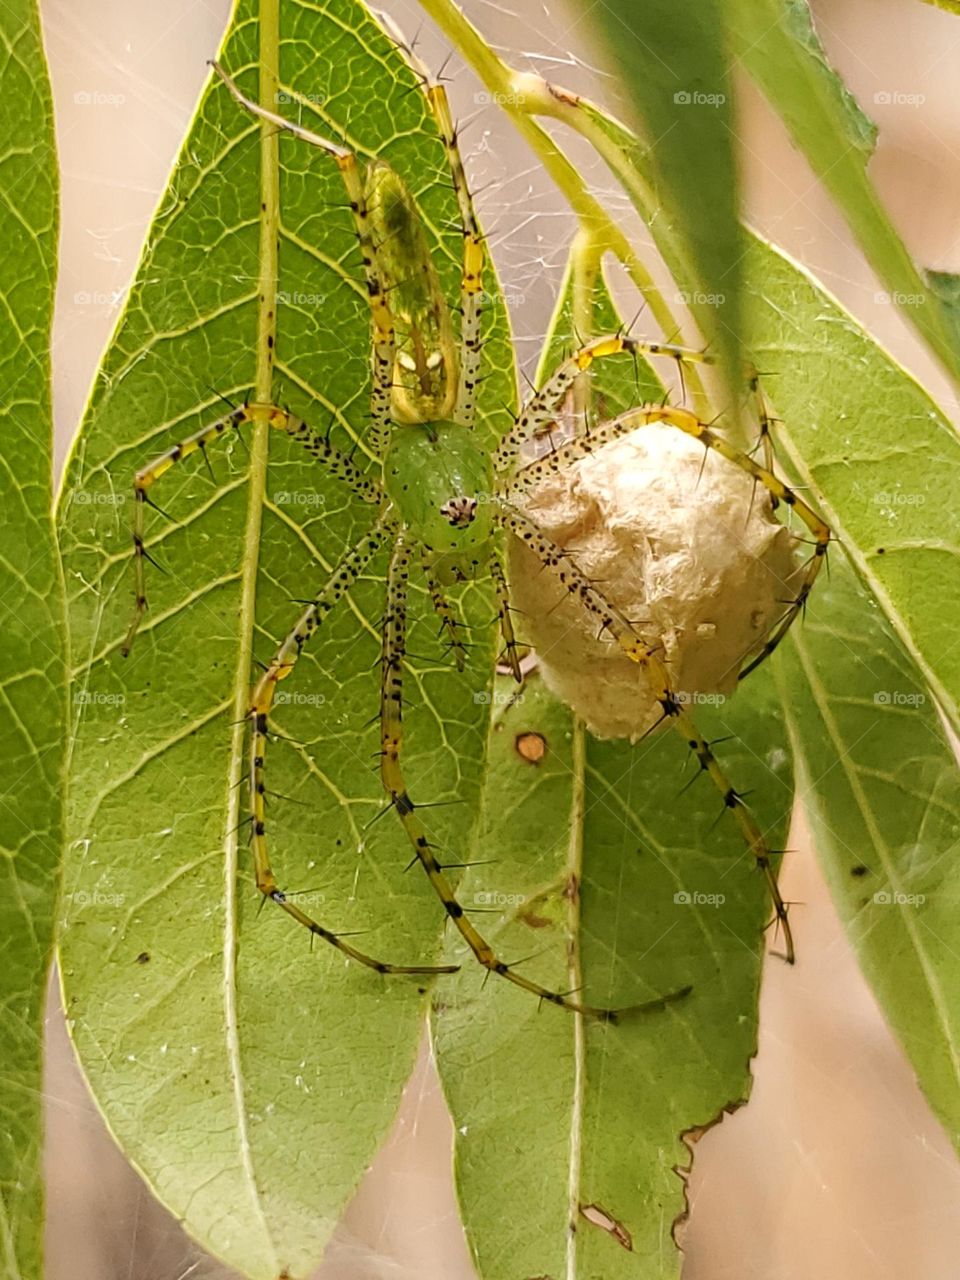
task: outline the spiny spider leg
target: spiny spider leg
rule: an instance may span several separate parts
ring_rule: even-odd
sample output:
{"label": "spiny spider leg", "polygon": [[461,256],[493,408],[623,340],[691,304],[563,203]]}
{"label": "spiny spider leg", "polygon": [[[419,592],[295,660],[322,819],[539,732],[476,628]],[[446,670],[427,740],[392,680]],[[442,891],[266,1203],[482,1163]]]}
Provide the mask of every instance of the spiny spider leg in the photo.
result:
{"label": "spiny spider leg", "polygon": [[422,565],[435,612],[440,620],[442,629],[446,634],[450,649],[453,654],[457,671],[464,671],[466,663],[466,647],[460,633],[461,624],[445,595],[443,588],[426,555],[422,559]]}
{"label": "spiny spider leg", "polygon": [[644,342],[624,335],[608,335],[589,342],[562,362],[551,374],[540,390],[532,395],[523,406],[512,430],[503,438],[494,458],[495,470],[499,473],[510,469],[516,464],[522,445],[544,426],[556,418],[559,403],[569,388],[595,361],[622,353],[673,358],[680,366],[684,363],[712,363],[711,357],[702,352],[669,344]]}
{"label": "spiny spider leg", "polygon": [[495,552],[491,551],[489,562],[490,571],[494,584],[497,598],[499,626],[504,643],[504,650],[506,661],[510,668],[512,676],[517,683],[522,683],[523,679],[517,642],[510,614],[511,610],[508,583],[505,572],[499,558]]}
{"label": "spiny spider leg", "polygon": [[[627,1012],[590,1006],[559,992],[551,990],[518,972],[510,965],[498,958],[490,945],[469,920],[435,854],[426,829],[418,816],[418,807],[408,793],[400,762],[403,733],[402,721],[407,592],[412,553],[401,534],[395,542],[389,568],[387,605],[383,631],[381,709],[381,774],[384,786],[407,834],[418,860],[428,877],[447,914],[480,964],[488,971],[504,978],[542,1000],[603,1021],[616,1021],[619,1014]],[[685,990],[630,1009],[630,1012],[660,1009],[671,1000],[688,994]]]}
{"label": "spiny spider leg", "polygon": [[384,454],[391,426],[391,405],[395,355],[395,326],[377,265],[376,248],[372,234],[365,190],[356,155],[350,150],[290,121],[262,106],[242,93],[230,76],[214,61],[211,66],[239,105],[258,118],[273,124],[279,129],[326,152],[336,161],[352,212],[362,257],[373,329],[373,362],[369,438],[372,449],[380,458]]}
{"label": "spiny spider leg", "polygon": [[135,473],[133,485],[135,495],[133,533],[135,572],[135,601],[134,612],[121,649],[122,657],[128,655],[148,606],[145,584],[144,560],[150,558],[145,546],[144,506],[151,502],[148,492],[157,481],[178,463],[244,425],[266,420],[269,425],[282,431],[304,447],[364,502],[379,504],[382,498],[380,486],[362,473],[349,456],[331,445],[329,440],[296,416],[276,406],[245,403],[223,417],[173,445]]}
{"label": "spiny spider leg", "polygon": [[256,884],[261,894],[275,902],[301,925],[352,959],[382,974],[431,974],[456,972],[458,965],[397,965],[380,961],[353,947],[343,937],[325,928],[300,909],[280,888],[270,863],[265,832],[265,756],[269,733],[268,720],[278,683],[292,672],[306,642],[390,537],[397,536],[397,525],[382,517],[342,561],[327,583],[302,613],[255,686],[249,713],[252,725],[249,766],[250,815],[252,823],[252,846]]}
{"label": "spiny spider leg", "polygon": [[501,507],[501,522],[534,552],[570,595],[578,597],[583,607],[592,613],[630,659],[642,667],[662,711],[661,720],[668,720],[696,755],[701,770],[707,772],[723,797],[724,806],[733,812],[752,856],[764,875],[778,924],[783,928],[786,959],[792,964],[795,956],[787,909],[778,887],[769,849],[760,828],[739,792],[731,785],[708,743],[672,690],[666,668],[656,649],[646,643],[630,623],[583,574],[569,554],[556,544],[524,513],[504,502]]}

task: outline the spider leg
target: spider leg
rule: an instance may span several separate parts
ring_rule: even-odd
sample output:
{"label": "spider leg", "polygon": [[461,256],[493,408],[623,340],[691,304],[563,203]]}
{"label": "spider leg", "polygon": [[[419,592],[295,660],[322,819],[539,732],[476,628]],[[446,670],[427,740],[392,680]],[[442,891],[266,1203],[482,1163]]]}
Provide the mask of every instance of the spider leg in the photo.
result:
{"label": "spider leg", "polygon": [[[487,972],[498,975],[542,1000],[603,1021],[616,1021],[620,1011],[590,1006],[559,992],[548,989],[517,971],[515,967],[501,960],[468,918],[437,858],[427,830],[418,813],[425,807],[416,805],[408,793],[400,759],[403,736],[403,681],[408,583],[412,553],[401,535],[396,540],[391,558],[388,579],[388,597],[383,629],[381,706],[381,777],[392,806],[396,810],[416,856],[450,919],[478,961]],[[687,994],[685,989],[633,1009],[629,1012],[663,1008],[664,1004]]]}
{"label": "spider leg", "polygon": [[145,505],[157,506],[150,497],[150,490],[172,467],[199,451],[206,458],[207,448],[248,423],[267,420],[269,425],[282,431],[304,447],[363,502],[378,504],[383,500],[379,484],[364,475],[348,455],[339,450],[301,419],[276,406],[243,403],[230,413],[173,445],[135,473],[133,484],[135,498],[133,524],[135,591],[134,611],[121,648],[121,655],[127,657],[148,606],[146,591],[144,561],[151,559],[145,543]]}
{"label": "spider leg", "polygon": [[562,398],[579,377],[598,360],[624,353],[672,358],[678,364],[711,363],[710,357],[704,353],[670,344],[646,342],[618,334],[595,338],[563,361],[548,378],[541,389],[530,396],[522,407],[513,429],[503,439],[494,457],[495,470],[499,473],[511,470],[516,464],[522,445],[555,419]]}
{"label": "spider leg", "polygon": [[349,149],[286,119],[243,94],[236,84],[215,61],[211,66],[239,105],[258,118],[272,123],[279,129],[326,152],[337,164],[353,216],[363,264],[373,331],[373,361],[370,414],[370,443],[377,456],[383,457],[392,423],[391,407],[396,345],[394,320],[387,301],[386,290],[377,265],[376,247],[372,235],[365,189],[356,154]]}
{"label": "spider leg", "polygon": [[449,647],[453,654],[457,671],[463,671],[466,664],[466,646],[461,635],[461,623],[445,596],[442,585],[425,555],[422,560],[422,564],[433,606],[441,624],[442,631],[446,633]]}
{"label": "spider leg", "polygon": [[270,862],[265,831],[265,756],[269,735],[268,720],[279,681],[290,675],[307,641],[388,539],[396,533],[397,525],[382,517],[377,523],[344,558],[329,580],[302,612],[254,688],[249,713],[252,729],[250,743],[249,772],[250,813],[255,878],[257,887],[265,900],[269,898],[312,934],[329,943],[351,959],[382,974],[430,974],[455,972],[458,966],[396,965],[380,961],[357,949],[347,942],[342,934],[332,932],[307,915],[279,886]]}
{"label": "spider leg", "polygon": [[772,852],[767,846],[762,831],[740,793],[732,785],[717,760],[709,743],[698,730],[692,718],[672,689],[665,664],[658,655],[658,649],[646,642],[623,615],[583,574],[569,554],[556,544],[524,513],[503,501],[500,513],[501,523],[533,551],[569,594],[578,598],[582,606],[592,613],[629,658],[643,669],[661,711],[660,722],[667,721],[682,736],[696,756],[701,770],[708,774],[723,797],[724,806],[732,811],[749,850],[766,881],[778,924],[783,929],[786,957],[791,964],[794,959],[794,947],[787,909],[779,890],[772,862]]}
{"label": "spider leg", "polygon": [[501,561],[494,551],[490,553],[490,570],[494,583],[498,607],[498,618],[502,637],[504,642],[505,658],[514,679],[519,684],[523,681],[517,643],[510,614],[511,610],[508,583]]}

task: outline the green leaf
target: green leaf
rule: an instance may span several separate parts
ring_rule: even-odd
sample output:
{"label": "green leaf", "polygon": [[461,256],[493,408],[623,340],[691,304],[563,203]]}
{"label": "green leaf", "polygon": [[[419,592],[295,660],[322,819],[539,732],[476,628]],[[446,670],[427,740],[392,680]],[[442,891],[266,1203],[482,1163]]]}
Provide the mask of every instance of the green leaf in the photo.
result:
{"label": "green leaf", "polygon": [[764,383],[783,421],[776,429],[777,442],[802,480],[814,488],[845,552],[878,600],[895,631],[956,727],[960,725],[960,651],[954,642],[960,610],[960,516],[955,503],[943,499],[960,485],[960,441],[944,414],[917,383],[877,345],[812,277],[778,250],[752,237],[745,267],[752,284],[748,318],[749,345],[759,367],[770,372]]}
{"label": "green leaf", "polygon": [[[683,1175],[692,1158],[683,1136],[712,1123],[750,1092],[749,1058],[755,1052],[762,930],[769,913],[764,887],[717,792],[702,779],[680,796],[691,776],[685,744],[670,733],[636,744],[593,740],[533,676],[519,693],[510,680],[497,682],[483,821],[459,895],[476,922],[508,961],[529,957],[522,971],[561,990],[583,986],[585,999],[620,1005],[646,1001],[692,984],[692,994],[662,1011],[629,1017],[615,1027],[586,1023],[468,969],[435,993],[433,1043],[455,1126],[457,1180],[467,1234],[483,1280],[532,1276],[674,1277],[680,1268],[670,1229],[685,1211]],[[768,673],[761,667],[736,697],[702,717],[708,737],[733,737],[718,750],[737,785],[752,788],[758,814],[773,846],[781,848],[794,794],[785,731]],[[606,414],[659,393],[650,371],[620,361],[596,368],[595,401]],[[549,368],[570,340],[572,312],[568,277],[540,372]],[[603,290],[596,296],[596,330],[615,326],[617,318]]]}
{"label": "green leaf", "polygon": [[741,377],[740,342],[742,233],[739,221],[739,183],[734,151],[733,87],[728,70],[730,62],[724,5],[717,0],[609,0],[592,12],[644,136],[653,197],[675,228],[685,261],[695,313],[708,341],[719,355],[734,404]]}
{"label": "green leaf", "polygon": [[66,716],[63,641],[63,593],[51,519],[52,435],[49,350],[57,239],[57,188],[52,106],[37,11],[31,0],[13,0],[0,10],[0,37],[5,51],[0,115],[2,201],[0,205],[0,423],[3,459],[0,473],[0,652],[3,755],[3,832],[0,845],[0,999],[4,1012],[0,1037],[0,1067],[4,1097],[0,1118],[0,1271],[11,1279],[38,1280],[42,1270],[43,1197],[41,1175],[43,1018],[53,934],[62,833],[63,747]]}
{"label": "green leaf", "polygon": [[876,129],[830,65],[815,30],[806,0],[728,0],[727,9],[735,49],[748,71],[783,120],[794,141],[847,220],[871,266],[886,287],[885,301],[898,305],[954,379],[960,378],[960,345],[933,290],[929,289],[892,223],[868,175],[867,165],[874,147]]}
{"label": "green leaf", "polygon": [[960,792],[957,762],[920,673],[848,566],[837,564],[830,582],[818,587],[817,607],[804,627],[796,629],[780,674],[800,771],[800,792],[814,829],[818,853],[847,933],[888,1021],[907,1051],[924,1091],[954,1144],[960,1148],[960,1007],[955,997],[960,973],[956,932],[960,909],[960,868],[956,855],[960,831]]}
{"label": "green leaf", "polygon": [[957,0],[925,0],[925,2],[933,5],[946,11],[956,15],[960,15],[960,2]]}
{"label": "green leaf", "polygon": [[[280,205],[279,278],[270,280],[272,236],[261,237],[260,129],[219,84],[205,93],[153,225],[124,317],[106,356],[70,467],[62,517],[78,695],[66,885],[71,904],[62,957],[67,1009],[81,1064],[114,1135],[157,1194],[207,1248],[253,1278],[310,1272],[391,1121],[414,1060],[424,1017],[423,979],[384,977],[349,963],[268,903],[261,913],[241,825],[251,658],[267,661],[300,610],[292,600],[314,594],[373,518],[294,442],[264,428],[208,451],[213,478],[195,458],[173,468],[152,493],[171,519],[148,509],[148,546],[166,572],[147,566],[151,610],[126,662],[118,652],[132,610],[131,483],[136,468],[250,392],[270,363],[263,335],[276,308],[274,397],[372,467],[365,440],[370,360],[369,318],[355,233],[334,162],[302,141],[280,137],[278,195],[266,167],[264,202]],[[282,690],[267,758],[268,830],[277,877],[309,913],[333,930],[364,932],[357,945],[388,962],[430,962],[439,950],[443,913],[423,875],[403,872],[411,856],[395,814],[387,813],[377,774],[380,622],[385,603],[382,555],[325,623]],[[356,0],[295,4],[241,0],[220,58],[249,93],[280,63],[275,108],[390,163],[406,178],[421,206],[447,298],[458,298],[462,244],[444,153],[413,72]],[[469,672],[458,677],[441,650],[429,601],[419,581],[411,586],[406,771],[415,798],[434,803],[429,826],[438,843],[465,845],[477,812],[494,652],[488,587],[464,589],[462,607],[477,630]],[[509,420],[516,387],[506,318],[499,303],[486,309],[488,373],[481,390],[481,428],[493,440]]]}

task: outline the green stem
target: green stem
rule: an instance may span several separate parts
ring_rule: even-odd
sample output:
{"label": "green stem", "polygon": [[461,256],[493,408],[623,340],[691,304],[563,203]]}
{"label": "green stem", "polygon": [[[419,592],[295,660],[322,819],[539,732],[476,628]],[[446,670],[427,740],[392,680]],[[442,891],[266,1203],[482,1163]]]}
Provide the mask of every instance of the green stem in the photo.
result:
{"label": "green stem", "polygon": [[[546,131],[533,117],[538,114],[556,115],[566,121],[566,116],[550,108],[556,94],[562,95],[556,102],[560,108],[563,92],[552,88],[539,76],[514,71],[494,53],[452,0],[420,0],[422,7],[472,67],[486,87],[492,100],[508,114],[520,134],[536,153],[547,172],[572,208],[585,232],[600,255],[610,251],[622,262],[630,278],[642,294],[655,321],[666,336],[672,336],[679,328],[675,316],[624,233],[589,191],[575,167]],[[695,370],[689,380],[691,391],[700,403],[706,402],[702,385]]]}

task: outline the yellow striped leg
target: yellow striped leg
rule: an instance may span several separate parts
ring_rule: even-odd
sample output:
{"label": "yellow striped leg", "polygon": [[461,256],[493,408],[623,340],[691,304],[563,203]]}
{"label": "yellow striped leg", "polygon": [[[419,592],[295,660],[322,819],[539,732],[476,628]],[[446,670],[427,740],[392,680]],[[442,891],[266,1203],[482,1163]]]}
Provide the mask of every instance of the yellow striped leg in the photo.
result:
{"label": "yellow striped leg", "polygon": [[199,451],[204,451],[209,445],[250,420],[248,407],[244,405],[209,426],[205,427],[169,448],[135,473],[133,485],[135,498],[133,524],[134,563],[135,571],[135,599],[134,612],[121,649],[123,658],[128,655],[148,605],[146,593],[144,561],[150,557],[145,549],[145,525],[144,508],[150,500],[148,492],[157,481],[177,463]]}
{"label": "yellow striped leg", "polygon": [[272,123],[279,129],[326,152],[337,164],[353,216],[362,257],[373,330],[373,360],[370,417],[370,444],[378,456],[383,456],[391,427],[391,406],[395,356],[395,333],[393,319],[377,267],[376,251],[371,232],[365,191],[356,156],[352,151],[263,107],[242,93],[236,84],[216,62],[211,62],[212,67],[239,105],[258,118]]}
{"label": "yellow striped leg", "polygon": [[644,342],[621,334],[596,338],[562,362],[549,377],[540,390],[532,395],[523,406],[513,429],[502,441],[495,455],[494,463],[497,473],[513,468],[523,444],[556,419],[559,406],[566,392],[595,361],[623,353],[671,358],[679,365],[697,363],[713,363],[705,353],[669,344]]}
{"label": "yellow striped leg", "polygon": [[760,465],[689,411],[678,407],[655,405],[631,409],[594,429],[589,435],[569,441],[518,471],[501,493],[504,501],[511,503],[550,474],[561,470],[613,440],[652,422],[672,426],[693,437],[751,476],[769,492],[775,506],[781,502],[796,512],[812,536],[814,551],[806,562],[803,582],[781,619],[777,622],[758,655],[743,667],[738,678],[743,679],[774,651],[809,597],[826,556],[832,535],[830,528],[810,505],[765,465]]}
{"label": "yellow striped leg", "polygon": [[[395,544],[390,563],[387,604],[383,632],[381,709],[381,774],[384,787],[399,817],[420,864],[426,873],[447,914],[480,964],[489,972],[496,974],[545,1001],[604,1021],[617,1021],[618,1011],[586,1005],[566,994],[551,990],[515,971],[513,967],[498,958],[490,945],[467,918],[441,865],[406,787],[400,761],[402,738],[403,671],[405,648],[406,609],[411,552],[401,536]],[[637,1011],[660,1009],[670,1000],[688,994],[685,990],[638,1007]]]}
{"label": "yellow striped leg", "polygon": [[722,795],[724,806],[732,811],[750,852],[764,875],[775,911],[775,918],[784,933],[785,957],[792,964],[795,958],[792,934],[767,845],[762,832],[739,792],[732,786],[716,759],[710,746],[672,690],[666,668],[655,647],[649,646],[617,609],[584,576],[570,555],[556,544],[524,513],[504,503],[501,515],[503,525],[529,546],[570,595],[576,596],[627,655],[643,669],[662,712],[661,721],[668,720],[695,754],[701,770],[707,772]]}
{"label": "yellow striped leg", "polygon": [[448,164],[458,202],[463,240],[463,256],[461,286],[461,330],[459,360],[460,370],[455,415],[456,421],[471,427],[475,424],[476,396],[481,357],[481,313],[485,249],[458,145],[458,137],[445,88],[439,83],[427,81],[427,96],[446,150]]}
{"label": "yellow striped leg", "polygon": [[425,553],[422,559],[423,568],[434,609],[440,620],[442,631],[446,633],[450,649],[454,656],[455,664],[458,671],[464,671],[466,663],[466,646],[460,634],[460,622],[445,596],[442,586]]}
{"label": "yellow striped leg", "polygon": [[497,597],[499,626],[504,643],[504,655],[516,682],[522,683],[522,676],[519,653],[512,622],[508,583],[503,567],[496,553],[491,552],[489,563]]}
{"label": "yellow striped leg", "polygon": [[344,595],[376,553],[396,530],[394,525],[382,519],[343,560],[329,581],[302,613],[254,688],[249,714],[252,726],[249,765],[250,812],[255,878],[258,889],[312,934],[326,941],[353,960],[383,974],[426,974],[455,972],[458,966],[396,965],[378,960],[352,946],[341,936],[325,928],[305,913],[280,889],[270,863],[265,830],[265,756],[269,733],[268,720],[278,683],[291,673],[304,646],[326,616]]}
{"label": "yellow striped leg", "polygon": [[203,452],[211,444],[225,437],[230,430],[237,430],[246,423],[266,420],[270,426],[281,430],[308,449],[338,479],[347,484],[362,501],[379,504],[382,497],[380,486],[362,474],[349,456],[337,449],[300,419],[283,409],[273,406],[243,404],[231,413],[172,446],[135,473],[133,485],[135,498],[133,535],[135,575],[135,601],[134,612],[121,649],[122,657],[128,655],[147,608],[144,561],[149,555],[145,548],[144,508],[150,500],[148,490],[177,463],[197,452]]}

